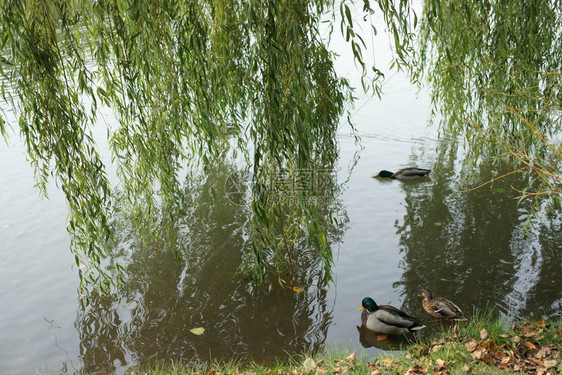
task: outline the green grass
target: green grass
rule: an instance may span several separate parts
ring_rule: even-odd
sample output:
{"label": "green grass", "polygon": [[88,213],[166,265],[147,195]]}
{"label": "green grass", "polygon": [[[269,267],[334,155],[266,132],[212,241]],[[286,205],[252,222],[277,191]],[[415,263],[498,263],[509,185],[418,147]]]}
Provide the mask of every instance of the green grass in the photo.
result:
{"label": "green grass", "polygon": [[337,348],[311,358],[307,355],[296,355],[284,363],[278,363],[272,366],[263,366],[254,363],[246,365],[236,362],[215,362],[210,364],[189,367],[171,363],[167,364],[160,363],[141,367],[132,370],[132,374],[171,375],[198,374],[204,375],[227,374],[235,375],[330,374],[374,375],[379,374],[446,374],[450,375],[463,374],[504,374],[508,373],[551,374],[562,374],[562,321],[538,322],[530,322],[511,324],[493,319],[491,313],[481,313],[475,315],[470,322],[459,324],[448,330],[444,330],[431,339],[419,339],[401,352],[375,357],[364,354],[359,358],[343,349]]}

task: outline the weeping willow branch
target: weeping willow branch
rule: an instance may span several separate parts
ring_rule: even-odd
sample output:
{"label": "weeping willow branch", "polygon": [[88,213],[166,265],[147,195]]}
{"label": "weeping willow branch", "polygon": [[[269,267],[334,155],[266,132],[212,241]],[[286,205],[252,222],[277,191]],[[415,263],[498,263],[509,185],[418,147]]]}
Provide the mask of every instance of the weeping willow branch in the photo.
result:
{"label": "weeping willow branch", "polygon": [[[249,233],[253,251],[248,254],[247,263],[260,281],[268,274],[288,273],[304,252],[317,256],[328,279],[331,262],[330,233],[334,232],[333,191],[327,191],[322,211],[307,203],[293,205],[270,199],[271,191],[266,188],[280,171],[332,170],[338,154],[335,133],[345,102],[352,99],[348,83],[334,74],[332,55],[319,35],[320,18],[335,5],[330,0],[230,1],[67,0],[58,2],[2,1],[0,19],[2,92],[18,117],[18,125],[36,173],[38,184],[44,194],[50,176],[54,176],[69,201],[69,230],[83,286],[108,288],[123,276],[123,269],[115,262],[112,245],[114,212],[133,221],[142,238],[162,235],[164,223],[175,223],[185,204],[184,179],[210,170],[215,163],[243,155],[246,166],[254,171]],[[107,131],[111,157],[117,171],[119,191],[109,182],[90,129],[96,125],[98,102],[112,109],[119,124]],[[0,118],[0,132],[5,135],[5,117]],[[310,193],[299,193],[306,202]]]}

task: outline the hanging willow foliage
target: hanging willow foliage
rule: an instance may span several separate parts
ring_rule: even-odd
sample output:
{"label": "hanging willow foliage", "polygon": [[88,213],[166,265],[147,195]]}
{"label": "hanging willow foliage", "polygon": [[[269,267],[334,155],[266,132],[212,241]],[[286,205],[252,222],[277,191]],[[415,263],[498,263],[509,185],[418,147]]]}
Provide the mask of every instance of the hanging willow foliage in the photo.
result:
{"label": "hanging willow foliage", "polygon": [[408,1],[395,2],[380,0],[380,4],[394,37],[397,54],[395,65],[408,68],[414,79],[422,83],[427,79],[431,85],[433,102],[444,116],[441,131],[450,136],[463,136],[467,149],[464,165],[468,181],[480,162],[514,160],[514,170],[528,175],[528,186],[518,188],[521,198],[534,197],[538,207],[545,197],[552,207],[562,207],[562,148],[560,141],[562,126],[562,9],[560,0],[540,1],[464,1],[432,0],[424,2],[420,23]]}
{"label": "hanging willow foliage", "polygon": [[[242,154],[253,170],[253,181],[250,228],[253,249],[246,261],[256,279],[262,279],[272,271],[288,270],[298,257],[293,251],[303,240],[322,259],[328,278],[331,261],[329,235],[335,219],[328,209],[334,188],[297,190],[299,205],[288,199],[272,199],[272,194],[279,193],[278,181],[308,173],[331,174],[337,157],[335,134],[345,101],[351,97],[347,82],[335,75],[331,55],[319,35],[319,17],[334,6],[331,1],[268,0],[262,1],[201,0],[195,1],[100,0],[52,1],[2,1],[0,20],[2,90],[5,100],[11,102],[41,189],[46,194],[47,181],[52,175],[65,192],[70,210],[69,229],[83,287],[92,284],[107,288],[116,277],[108,275],[102,261],[111,253],[112,215],[115,209],[123,210],[136,219],[142,233],[158,233],[163,213],[172,217],[184,198],[182,184],[186,171],[209,168],[214,161]],[[111,153],[120,181],[120,192],[113,192],[91,134],[100,106],[110,107],[117,116],[119,127],[107,130]],[[328,200],[319,206],[310,199],[326,193]],[[117,267],[117,278],[123,277],[123,268]],[[0,130],[6,136],[3,118]]]}
{"label": "hanging willow foliage", "polygon": [[[175,1],[124,0],[2,1],[0,9],[0,65],[3,99],[12,106],[42,193],[46,194],[47,181],[52,177],[65,193],[70,208],[69,229],[82,283],[106,287],[123,276],[123,269],[116,264],[110,276],[102,261],[110,255],[114,210],[121,210],[134,217],[142,233],[157,233],[163,221],[171,222],[185,204],[183,181],[188,171],[208,170],[215,161],[242,155],[253,173],[248,228],[253,247],[245,262],[257,280],[272,272],[284,273],[298,262],[299,249],[314,249],[328,276],[331,261],[330,236],[339,225],[333,211],[337,189],[332,172],[337,156],[335,133],[345,102],[353,98],[347,82],[334,73],[333,57],[319,36],[320,18],[327,13],[334,14],[335,4],[328,0],[276,0],[256,1],[205,0]],[[553,196],[560,202],[561,148],[556,139],[560,133],[562,49],[560,1],[462,2],[433,0],[425,2],[419,22],[409,0],[362,0],[364,12],[381,11],[394,38],[397,68],[406,67],[419,82],[426,76],[432,84],[434,100],[446,117],[442,131],[464,136],[468,146],[467,169],[485,158],[516,158],[539,184],[522,190],[522,195]],[[120,191],[114,192],[91,133],[101,106],[110,107],[118,118],[118,128],[108,130],[109,145],[120,182]],[[363,87],[368,88],[364,44],[351,15],[350,1],[340,1],[341,30],[363,72]],[[0,116],[0,132],[6,137],[7,114]],[[297,182],[309,178],[303,189]],[[319,180],[332,182],[317,186]],[[382,73],[374,68],[376,78]]]}

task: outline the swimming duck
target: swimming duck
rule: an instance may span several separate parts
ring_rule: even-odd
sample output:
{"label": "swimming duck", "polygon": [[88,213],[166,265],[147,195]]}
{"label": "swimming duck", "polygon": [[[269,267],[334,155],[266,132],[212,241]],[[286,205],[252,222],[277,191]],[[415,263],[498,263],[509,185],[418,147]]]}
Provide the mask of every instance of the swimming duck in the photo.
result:
{"label": "swimming duck", "polygon": [[373,178],[377,178],[381,177],[402,180],[412,180],[421,179],[428,176],[428,174],[432,171],[428,169],[416,168],[410,167],[412,168],[404,168],[394,173],[389,171],[385,170],[380,171],[377,175],[373,176]]}
{"label": "swimming duck", "polygon": [[[365,297],[362,301],[362,307],[358,310],[362,310],[361,319],[363,326],[370,330],[388,335],[399,335],[417,331],[426,327],[417,320],[417,319],[398,309],[389,305],[377,305],[373,299],[369,297]],[[388,336],[384,336],[378,339],[383,340]]]}
{"label": "swimming duck", "polygon": [[434,297],[433,292],[429,289],[425,289],[420,292],[419,297],[424,297],[422,305],[426,312],[433,316],[437,318],[446,319],[450,319],[458,321],[467,321],[468,319],[464,317],[462,312],[460,308],[452,302],[442,297]]}

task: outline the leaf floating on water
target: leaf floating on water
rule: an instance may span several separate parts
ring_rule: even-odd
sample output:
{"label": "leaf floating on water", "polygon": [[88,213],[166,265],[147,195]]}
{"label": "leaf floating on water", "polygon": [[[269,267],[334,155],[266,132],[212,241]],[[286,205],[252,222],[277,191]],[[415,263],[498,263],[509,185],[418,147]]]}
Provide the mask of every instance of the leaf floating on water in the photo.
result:
{"label": "leaf floating on water", "polygon": [[11,224],[3,224],[5,225],[1,225],[0,227],[3,228],[10,228],[11,226]]}
{"label": "leaf floating on water", "polygon": [[79,269],[83,269],[86,268],[86,265],[82,263],[79,264]]}
{"label": "leaf floating on water", "polygon": [[190,332],[198,336],[202,335],[205,331],[206,330],[202,327],[196,327],[198,328],[194,328],[190,329]]}
{"label": "leaf floating on water", "polygon": [[439,227],[440,226],[443,224],[440,222],[435,222],[434,225],[435,226]]}
{"label": "leaf floating on water", "polygon": [[288,288],[295,292],[300,293],[298,292],[302,292],[305,291],[301,288],[297,286],[291,287],[292,286],[287,286],[287,288]]}

